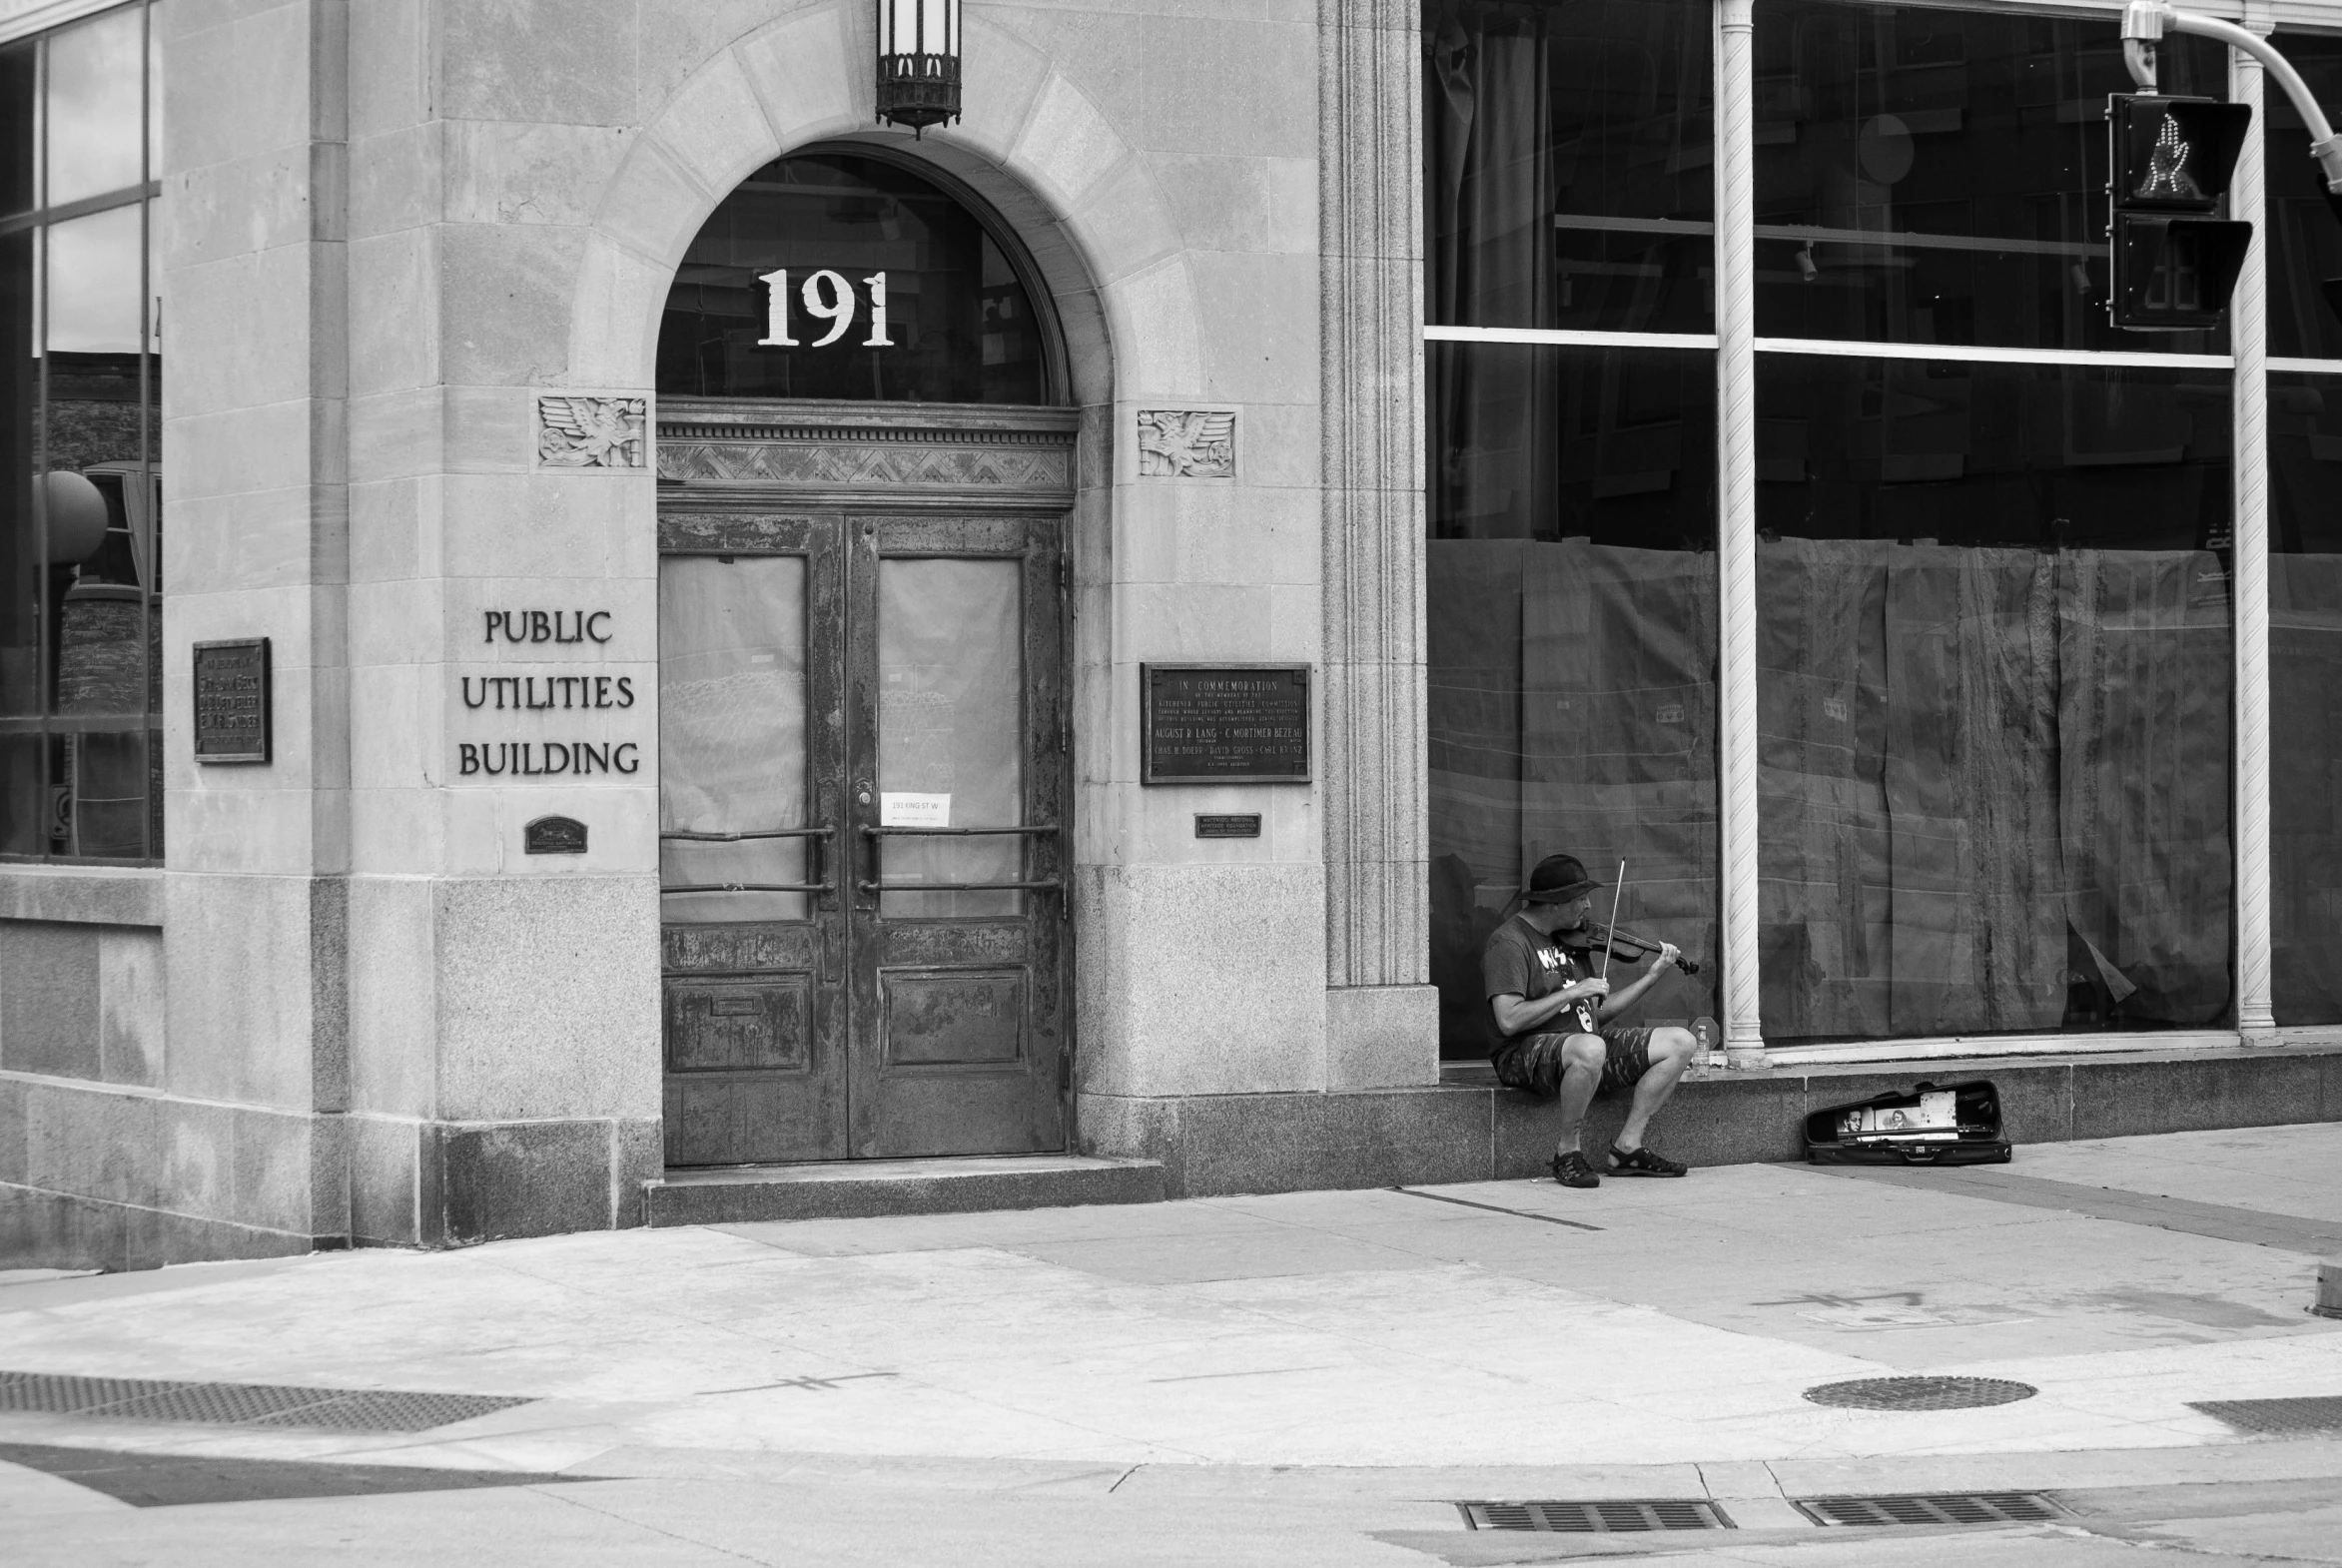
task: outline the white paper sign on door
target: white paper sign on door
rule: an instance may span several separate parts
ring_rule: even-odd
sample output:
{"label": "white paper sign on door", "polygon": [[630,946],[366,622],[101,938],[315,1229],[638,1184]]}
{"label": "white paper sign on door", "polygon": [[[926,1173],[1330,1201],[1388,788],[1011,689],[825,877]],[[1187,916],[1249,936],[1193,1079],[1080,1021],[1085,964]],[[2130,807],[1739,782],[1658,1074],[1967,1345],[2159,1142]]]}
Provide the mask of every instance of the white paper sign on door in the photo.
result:
{"label": "white paper sign on door", "polygon": [[950,827],[951,795],[896,792],[880,792],[881,827],[930,828]]}

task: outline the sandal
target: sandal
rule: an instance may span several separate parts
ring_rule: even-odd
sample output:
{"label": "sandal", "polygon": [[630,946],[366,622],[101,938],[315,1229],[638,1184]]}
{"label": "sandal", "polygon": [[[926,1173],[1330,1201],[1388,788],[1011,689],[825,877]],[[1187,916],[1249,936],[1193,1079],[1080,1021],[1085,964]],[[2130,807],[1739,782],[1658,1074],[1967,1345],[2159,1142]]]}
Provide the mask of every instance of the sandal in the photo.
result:
{"label": "sandal", "polygon": [[1685,1176],[1689,1168],[1657,1154],[1646,1147],[1629,1152],[1620,1150],[1613,1144],[1609,1157],[1609,1170],[1611,1175],[1677,1177]]}
{"label": "sandal", "polygon": [[1553,1181],[1565,1187],[1586,1188],[1598,1186],[1601,1179],[1579,1151],[1572,1151],[1552,1157],[1550,1164]]}

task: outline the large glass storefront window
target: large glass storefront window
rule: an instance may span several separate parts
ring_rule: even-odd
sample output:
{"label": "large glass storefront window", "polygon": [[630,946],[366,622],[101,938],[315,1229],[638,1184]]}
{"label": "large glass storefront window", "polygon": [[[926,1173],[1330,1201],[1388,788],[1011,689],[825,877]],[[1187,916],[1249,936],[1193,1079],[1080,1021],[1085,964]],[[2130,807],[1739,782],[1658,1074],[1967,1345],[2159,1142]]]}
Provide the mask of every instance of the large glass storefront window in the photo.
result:
{"label": "large glass storefront window", "polygon": [[2275,1021],[2282,1027],[2342,1024],[2342,375],[2272,373],[2269,378],[2271,516],[2269,573],[2270,647],[2272,981]]}
{"label": "large glass storefront window", "polygon": [[1566,0],[1546,5],[1507,0],[1430,0],[1424,11],[1427,244],[1431,253],[1430,322],[1451,326],[1703,333],[1712,327],[1713,239],[1712,17],[1705,0]]}
{"label": "large glass storefront window", "polygon": [[1760,484],[1761,975],[1768,1041],[2217,1027],[2231,1017],[2232,863],[2229,790],[2233,675],[2228,566],[2230,399],[2227,374],[1763,355],[1758,389],[1774,482]]}
{"label": "large glass storefront window", "polygon": [[153,860],[162,856],[160,693],[160,319],[153,257],[157,88],[146,6],[133,4],[0,50],[0,856]]}
{"label": "large glass storefront window", "polygon": [[[2281,358],[2342,359],[2342,319],[2323,297],[2321,282],[2342,277],[2342,228],[2325,201],[2322,175],[2309,153],[2310,137],[2288,95],[2271,80],[2264,93],[2266,180],[2266,231],[2269,285],[2268,354]],[[2272,39],[2330,116],[2342,109],[2342,37],[2283,32]]]}
{"label": "large glass storefront window", "polygon": [[[2299,368],[2268,375],[2270,495],[2270,730],[2272,975],[2274,1019],[2281,1028],[2342,1024],[2342,320],[2320,286],[2342,275],[2342,231],[2328,207],[2307,132],[2287,95],[2271,84],[2266,94],[2268,353],[2277,359],[2335,362],[2316,374]],[[2329,113],[2342,103],[2342,37],[2283,32],[2273,39]]]}
{"label": "large glass storefront window", "polygon": [[[1704,956],[1716,952],[1716,634],[1714,355],[1698,350],[1611,350],[1480,344],[1432,344],[1431,381],[1441,392],[1433,437],[1434,489],[1427,546],[1428,716],[1430,735],[1432,974],[1441,996],[1443,1056],[1484,1057],[1489,1043],[1480,951],[1537,861],[1554,853],[1578,854],[1608,882],[1622,858],[1629,868],[1621,923]],[[1666,976],[1621,1021],[1681,1023],[1714,1011],[1712,965],[1696,977]]]}
{"label": "large glass storefront window", "polygon": [[[1556,331],[1702,335],[1713,328],[1712,12],[1705,2],[1427,0],[1424,11],[1428,322],[1473,340],[1431,342],[1426,367],[1431,412],[1427,563],[1433,979],[1441,995],[1443,1057],[1485,1057],[1491,1027],[1480,954],[1540,858],[1575,853],[1608,880],[1627,862],[1622,924],[1712,956],[1717,929],[1715,357],[1704,338],[1686,336],[1682,348],[1539,342]],[[1684,1023],[1715,1011],[1713,964],[1656,983],[1621,1022]]]}
{"label": "large glass storefront window", "polygon": [[[2213,349],[2215,334],[2137,336],[2106,324],[2106,95],[2135,90],[2123,66],[2117,21],[1812,0],[1758,0],[1755,10],[1758,333],[1771,337],[2062,349],[2149,348],[2167,353]],[[2202,39],[2174,34],[2164,39],[2159,62],[2163,92],[2226,97],[2226,50]]]}

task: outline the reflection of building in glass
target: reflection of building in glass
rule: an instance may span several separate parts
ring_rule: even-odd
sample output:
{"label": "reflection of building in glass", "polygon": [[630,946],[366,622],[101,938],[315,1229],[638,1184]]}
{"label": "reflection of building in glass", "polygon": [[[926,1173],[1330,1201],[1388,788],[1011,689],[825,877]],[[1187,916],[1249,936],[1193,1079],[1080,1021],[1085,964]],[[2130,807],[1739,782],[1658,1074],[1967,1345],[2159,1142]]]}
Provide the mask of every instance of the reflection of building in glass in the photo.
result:
{"label": "reflection of building in glass", "polygon": [[0,51],[0,156],[9,172],[0,189],[0,359],[11,366],[0,457],[0,559],[9,609],[0,616],[0,853],[49,860],[160,860],[162,852],[159,312],[151,309],[152,150],[147,107],[155,99],[145,6],[133,5]]}

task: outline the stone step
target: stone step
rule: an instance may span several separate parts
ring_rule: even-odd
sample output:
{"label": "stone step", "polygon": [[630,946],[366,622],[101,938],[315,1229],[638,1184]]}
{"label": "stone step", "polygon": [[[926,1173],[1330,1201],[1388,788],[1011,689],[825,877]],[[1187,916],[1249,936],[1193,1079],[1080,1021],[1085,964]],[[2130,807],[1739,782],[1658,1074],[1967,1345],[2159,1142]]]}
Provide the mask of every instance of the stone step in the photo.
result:
{"label": "stone step", "polygon": [[677,1171],[644,1183],[644,1223],[656,1226],[933,1213],[1161,1201],[1166,1196],[1165,1172],[1161,1162],[1064,1156],[1024,1156],[841,1162]]}

